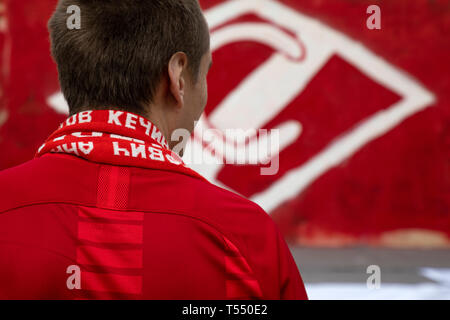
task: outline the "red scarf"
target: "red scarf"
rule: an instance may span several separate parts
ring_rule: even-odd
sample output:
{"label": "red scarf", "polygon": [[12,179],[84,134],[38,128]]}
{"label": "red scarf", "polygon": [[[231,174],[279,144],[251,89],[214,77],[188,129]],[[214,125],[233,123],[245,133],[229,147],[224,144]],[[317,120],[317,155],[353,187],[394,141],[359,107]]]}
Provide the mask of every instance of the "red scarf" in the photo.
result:
{"label": "red scarf", "polygon": [[36,158],[48,153],[61,153],[72,154],[92,162],[116,165],[147,168],[179,172],[205,180],[202,176],[186,166],[180,157],[170,150],[164,137],[157,127],[148,120],[138,115],[123,111],[103,110],[81,112],[70,117],[64,122],[59,127],[38,150]]}

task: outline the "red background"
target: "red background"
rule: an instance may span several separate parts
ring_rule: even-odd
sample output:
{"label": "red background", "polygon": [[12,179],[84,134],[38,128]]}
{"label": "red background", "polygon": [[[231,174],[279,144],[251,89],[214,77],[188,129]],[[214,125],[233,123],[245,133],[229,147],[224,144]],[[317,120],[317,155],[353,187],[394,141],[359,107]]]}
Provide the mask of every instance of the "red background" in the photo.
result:
{"label": "red background", "polygon": [[[338,245],[355,244],[444,246],[449,244],[450,229],[450,82],[448,74],[450,67],[450,1],[406,0],[385,1],[315,0],[309,1],[281,0],[284,4],[316,19],[360,42],[367,48],[415,78],[437,97],[435,105],[415,114],[381,137],[369,143],[346,161],[326,172],[294,199],[280,206],[271,213],[288,238],[301,244],[316,245]],[[57,1],[10,0],[5,2],[8,28],[0,39],[1,48],[2,92],[0,110],[6,117],[6,122],[0,125],[0,170],[30,160],[38,147],[66,116],[57,113],[46,104],[47,97],[58,90],[56,68],[49,54],[49,44],[46,23]],[[257,166],[226,166],[219,174],[219,180],[246,196],[250,196],[264,189],[288,171],[309,159],[334,138],[371,113],[397,101],[399,97],[394,93],[368,79],[356,69],[335,55],[296,99],[265,127],[270,128],[289,119],[295,119],[306,125],[300,140],[280,154],[281,171],[275,176],[260,176]],[[271,55],[270,49],[256,43],[233,43],[213,53],[214,64],[209,77],[209,100],[207,114],[255,67]],[[368,30],[366,26],[366,8],[372,4],[378,4],[382,11],[382,30]],[[202,0],[202,8],[207,9],[224,1],[214,0]],[[350,111],[341,112],[343,105]]]}

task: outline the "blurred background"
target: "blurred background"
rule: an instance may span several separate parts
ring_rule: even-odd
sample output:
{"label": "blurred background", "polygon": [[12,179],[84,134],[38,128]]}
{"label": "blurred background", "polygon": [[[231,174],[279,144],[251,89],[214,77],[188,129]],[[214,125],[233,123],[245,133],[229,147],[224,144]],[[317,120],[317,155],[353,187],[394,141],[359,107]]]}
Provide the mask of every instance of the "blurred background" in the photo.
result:
{"label": "blurred background", "polygon": [[[225,140],[227,128],[258,129],[278,129],[280,134],[279,169],[275,175],[261,175],[260,170],[265,165],[189,164],[214,183],[234,191],[258,203],[273,217],[288,241],[301,272],[311,299],[450,299],[450,0],[200,0],[211,30],[211,45],[214,63],[209,75],[209,100],[201,125],[221,130]],[[56,4],[57,0],[0,0],[0,171],[30,160],[40,145],[67,115],[67,107],[58,85],[56,68],[50,56],[46,24]],[[212,157],[212,150],[201,149],[197,131],[190,143],[187,158],[194,153]]]}

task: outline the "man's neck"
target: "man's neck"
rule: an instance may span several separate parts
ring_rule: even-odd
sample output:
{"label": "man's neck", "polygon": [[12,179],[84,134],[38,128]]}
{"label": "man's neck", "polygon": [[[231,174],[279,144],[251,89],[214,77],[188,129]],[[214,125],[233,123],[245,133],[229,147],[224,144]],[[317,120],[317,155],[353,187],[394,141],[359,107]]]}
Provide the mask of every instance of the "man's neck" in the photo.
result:
{"label": "man's neck", "polygon": [[171,132],[169,122],[167,118],[167,116],[163,115],[162,112],[158,112],[159,108],[151,108],[152,111],[145,114],[144,117],[154,124],[159,130],[162,134],[167,142],[169,146],[169,149],[172,149],[173,147],[171,139]]}

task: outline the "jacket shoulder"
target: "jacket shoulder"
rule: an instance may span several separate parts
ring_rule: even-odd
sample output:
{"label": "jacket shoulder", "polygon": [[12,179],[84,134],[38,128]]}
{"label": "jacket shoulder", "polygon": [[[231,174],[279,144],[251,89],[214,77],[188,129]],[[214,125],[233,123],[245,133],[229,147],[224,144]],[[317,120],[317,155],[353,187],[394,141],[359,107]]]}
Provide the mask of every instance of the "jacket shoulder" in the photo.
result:
{"label": "jacket shoulder", "polygon": [[19,204],[20,200],[26,198],[28,193],[26,189],[30,189],[32,185],[36,186],[36,178],[33,178],[33,172],[37,172],[33,169],[34,159],[23,164],[1,171],[0,172],[0,213],[9,209],[15,206],[15,203]]}
{"label": "jacket shoulder", "polygon": [[4,170],[0,172],[0,212],[33,204],[64,202],[76,204],[88,204],[92,202],[93,197],[96,193],[95,186],[86,177],[97,175],[97,166],[93,165],[86,161],[81,161],[76,158],[69,155],[50,155],[31,160],[21,165]]}
{"label": "jacket shoulder", "polygon": [[[134,180],[133,185],[134,191],[132,201],[137,201],[131,206],[136,209],[146,207],[148,210],[157,212],[167,210],[177,213],[182,213],[205,220],[219,220],[239,222],[245,220],[251,220],[255,223],[261,220],[261,222],[271,222],[272,220],[260,206],[238,194],[213,184],[207,181],[182,174],[172,172],[158,173],[152,177],[147,176],[139,172],[133,174]],[[156,180],[158,188],[149,186]],[[148,193],[149,189],[154,193]]]}

